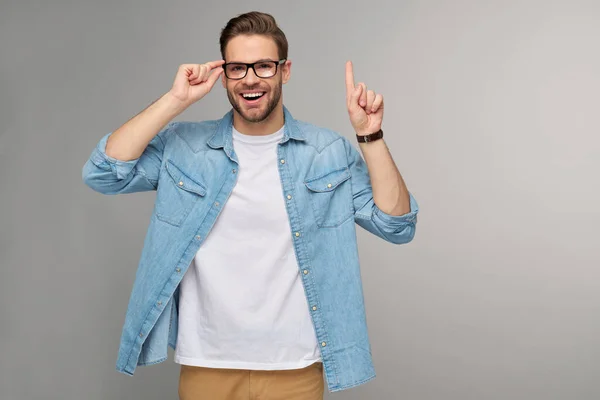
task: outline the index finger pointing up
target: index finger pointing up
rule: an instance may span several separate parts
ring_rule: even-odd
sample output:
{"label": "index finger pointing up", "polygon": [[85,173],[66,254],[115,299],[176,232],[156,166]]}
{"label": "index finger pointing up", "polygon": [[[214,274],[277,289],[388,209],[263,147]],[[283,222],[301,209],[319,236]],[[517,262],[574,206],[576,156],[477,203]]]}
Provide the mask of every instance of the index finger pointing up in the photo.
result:
{"label": "index finger pointing up", "polygon": [[347,94],[348,96],[352,94],[352,93],[355,89],[353,70],[353,66],[351,61],[347,61],[346,66],[346,80]]}

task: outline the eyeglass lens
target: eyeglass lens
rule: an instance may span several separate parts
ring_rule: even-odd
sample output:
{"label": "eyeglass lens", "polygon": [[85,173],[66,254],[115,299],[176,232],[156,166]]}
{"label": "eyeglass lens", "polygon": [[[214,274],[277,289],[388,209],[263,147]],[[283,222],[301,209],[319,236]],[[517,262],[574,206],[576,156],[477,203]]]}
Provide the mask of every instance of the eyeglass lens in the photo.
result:
{"label": "eyeglass lens", "polygon": [[[259,62],[254,64],[254,69],[257,76],[263,78],[267,78],[272,76],[275,74],[277,65],[276,62],[266,61],[264,62]],[[234,79],[238,79],[242,78],[246,75],[248,67],[243,64],[228,64],[225,71],[228,78]]]}

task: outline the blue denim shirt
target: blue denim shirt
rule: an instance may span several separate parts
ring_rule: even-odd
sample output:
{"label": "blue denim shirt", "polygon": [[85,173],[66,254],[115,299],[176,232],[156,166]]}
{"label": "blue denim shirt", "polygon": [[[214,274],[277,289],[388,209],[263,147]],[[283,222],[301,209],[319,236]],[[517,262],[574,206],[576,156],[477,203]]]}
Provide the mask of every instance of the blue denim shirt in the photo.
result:
{"label": "blue denim shirt", "polygon": [[[334,392],[357,386],[375,377],[365,313],[356,234],[356,224],[390,243],[400,244],[410,242],[414,237],[418,206],[410,193],[411,212],[401,216],[391,216],[380,210],[374,202],[367,167],[357,149],[344,137],[330,130],[294,119],[284,106],[284,135],[278,146],[278,167],[297,261],[316,336],[320,347],[328,390]],[[105,148],[109,133],[102,137],[82,169],[83,182],[102,194],[117,194],[156,190],[155,205],[145,239],[124,322],[116,366],[121,373],[133,376],[136,366],[159,363],[167,359],[168,345],[175,349],[178,324],[178,290],[180,281],[215,222],[236,183],[238,163],[232,144],[232,109],[222,119],[198,122],[171,122],[154,137],[138,160],[121,161],[106,155]]]}

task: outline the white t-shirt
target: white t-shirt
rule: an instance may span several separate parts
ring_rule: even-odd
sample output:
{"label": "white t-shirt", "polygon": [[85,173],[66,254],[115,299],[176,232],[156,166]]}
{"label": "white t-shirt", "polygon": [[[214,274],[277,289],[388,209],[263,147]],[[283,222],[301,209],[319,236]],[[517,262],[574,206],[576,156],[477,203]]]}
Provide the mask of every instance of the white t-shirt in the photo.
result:
{"label": "white t-shirt", "polygon": [[206,240],[201,246],[180,284],[178,334],[175,355],[175,363],[204,367],[267,370],[302,368],[322,359],[293,248],[291,232],[278,169],[277,146],[283,135],[283,128],[277,132],[263,136],[244,135],[233,129],[233,146],[239,162],[237,182]]}

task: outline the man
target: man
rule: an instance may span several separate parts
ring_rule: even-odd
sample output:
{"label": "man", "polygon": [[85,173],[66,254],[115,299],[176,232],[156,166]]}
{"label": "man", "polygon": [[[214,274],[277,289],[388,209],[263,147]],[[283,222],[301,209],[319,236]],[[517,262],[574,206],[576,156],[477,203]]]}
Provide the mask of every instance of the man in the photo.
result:
{"label": "man", "polygon": [[[100,140],[83,169],[83,182],[100,193],[115,194],[157,190],[156,200],[127,311],[116,368],[132,376],[137,365],[147,365],[165,361],[169,345],[175,350],[175,362],[181,364],[179,395],[181,399],[323,399],[324,375],[330,392],[355,387],[375,377],[366,322],[357,249],[355,223],[390,243],[408,243],[414,236],[418,205],[407,189],[382,138],[383,96],[354,83],[352,64],[346,64],[347,108],[366,163],[348,139],[330,130],[294,119],[282,100],[282,85],[291,78],[291,61],[287,59],[288,43],[272,16],[253,11],[230,20],[220,35],[222,61],[180,65],[171,90],[121,127]],[[222,119],[198,122],[171,122],[176,116],[206,95],[220,78],[233,108]]]}

